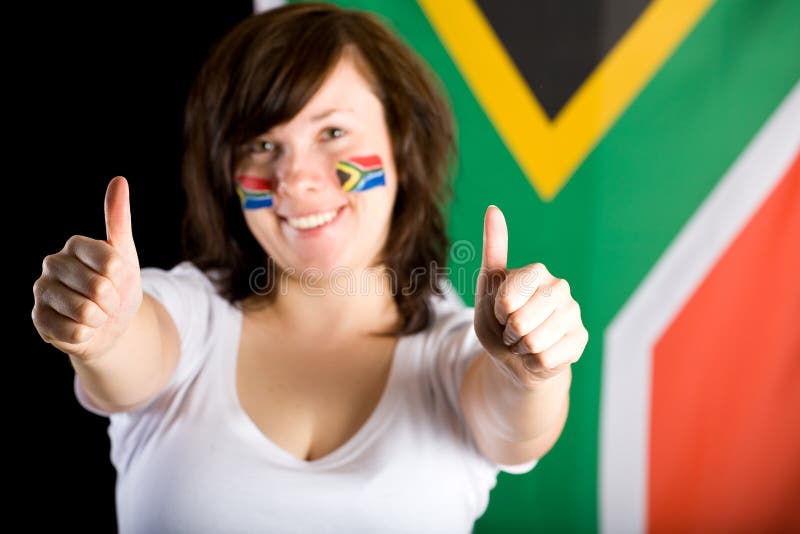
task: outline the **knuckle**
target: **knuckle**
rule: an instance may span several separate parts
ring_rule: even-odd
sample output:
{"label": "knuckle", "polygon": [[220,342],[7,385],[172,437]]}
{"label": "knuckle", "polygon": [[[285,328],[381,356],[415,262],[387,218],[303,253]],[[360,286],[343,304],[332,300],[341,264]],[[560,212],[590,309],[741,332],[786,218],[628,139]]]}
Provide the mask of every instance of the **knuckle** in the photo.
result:
{"label": "knuckle", "polygon": [[96,306],[90,300],[86,299],[82,299],[82,301],[77,304],[75,313],[76,315],[76,320],[81,323],[90,323],[96,316]]}
{"label": "knuckle", "polygon": [[527,343],[531,352],[535,353],[539,353],[544,349],[542,337],[543,336],[533,333],[526,336]]}
{"label": "knuckle", "polygon": [[115,313],[120,303],[120,299],[118,293],[113,289],[112,289],[95,299],[95,303],[100,307],[104,314],[109,315]]}
{"label": "knuckle", "polygon": [[507,286],[497,295],[496,301],[496,308],[500,311],[505,312],[506,314],[510,313],[513,304],[512,302],[513,300],[512,293]]}
{"label": "knuckle", "polygon": [[101,267],[104,274],[111,275],[118,273],[121,270],[123,263],[121,259],[117,254],[113,253],[108,253],[104,258],[101,263]]}
{"label": "knuckle", "polygon": [[42,263],[42,270],[43,274],[50,273],[54,268],[57,261],[57,254],[51,254],[44,257]]}
{"label": "knuckle", "polygon": [[536,273],[529,270],[525,270],[514,274],[516,275],[511,280],[511,285],[515,293],[519,293],[527,295],[530,295],[536,286]]}
{"label": "knuckle", "polygon": [[537,285],[537,273],[528,267],[513,270],[507,279],[514,292],[530,295]]}
{"label": "knuckle", "polygon": [[540,361],[543,368],[548,369],[552,369],[556,367],[558,363],[555,359],[554,355],[547,351],[540,354]]}
{"label": "knuckle", "polygon": [[92,299],[107,299],[113,289],[112,284],[107,278],[95,275],[89,279],[89,291]]}
{"label": "knuckle", "polygon": [[536,352],[536,360],[540,369],[545,370],[549,368],[549,363],[547,359],[547,354],[543,352]]}
{"label": "knuckle", "polygon": [[556,284],[556,288],[564,294],[570,294],[570,288],[569,284],[565,279],[561,278],[558,278]]}
{"label": "knuckle", "polygon": [[43,298],[46,292],[46,284],[43,278],[41,277],[35,281],[33,285],[33,293],[36,302]]}
{"label": "knuckle", "polygon": [[581,312],[579,304],[574,300],[570,300],[566,306],[564,310],[565,316],[570,320],[579,320],[581,316]]}
{"label": "knuckle", "polygon": [[66,240],[64,249],[71,252],[74,251],[81,241],[81,236],[74,235]]}
{"label": "knuckle", "polygon": [[89,338],[91,331],[92,330],[84,325],[79,324],[72,327],[67,334],[67,338],[66,341],[73,344],[81,343],[85,341]]}
{"label": "knuckle", "polygon": [[518,272],[522,276],[530,278],[535,278],[539,276],[539,271],[536,263],[531,263],[533,264],[528,264],[523,267],[514,271]]}
{"label": "knuckle", "polygon": [[32,312],[32,317],[34,318],[34,322],[36,330],[41,339],[47,343],[52,343],[53,339],[45,327],[41,322],[36,320],[38,313],[35,308]]}
{"label": "knuckle", "polygon": [[38,326],[42,321],[42,309],[41,305],[35,304],[32,309],[31,314],[32,321]]}
{"label": "knuckle", "polygon": [[534,272],[536,277],[541,278],[550,273],[544,264],[540,262],[536,262],[530,265],[532,271]]}

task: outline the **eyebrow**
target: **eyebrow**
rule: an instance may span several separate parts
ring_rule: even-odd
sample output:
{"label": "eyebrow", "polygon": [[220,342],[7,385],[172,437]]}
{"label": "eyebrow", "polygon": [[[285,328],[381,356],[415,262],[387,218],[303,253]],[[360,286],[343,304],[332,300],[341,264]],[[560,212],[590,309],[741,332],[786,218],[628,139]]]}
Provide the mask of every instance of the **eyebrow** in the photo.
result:
{"label": "eyebrow", "polygon": [[[354,113],[354,110],[351,108],[329,108],[311,117],[310,120],[311,123],[315,123],[323,120],[332,114],[341,112],[344,113]],[[270,136],[274,133],[274,129],[270,129],[270,130],[259,135],[256,139],[258,140],[262,140],[266,137]]]}
{"label": "eyebrow", "polygon": [[311,122],[317,122],[322,120],[335,113],[340,112],[352,113],[354,111],[350,108],[331,108],[321,112],[318,114],[311,117]]}

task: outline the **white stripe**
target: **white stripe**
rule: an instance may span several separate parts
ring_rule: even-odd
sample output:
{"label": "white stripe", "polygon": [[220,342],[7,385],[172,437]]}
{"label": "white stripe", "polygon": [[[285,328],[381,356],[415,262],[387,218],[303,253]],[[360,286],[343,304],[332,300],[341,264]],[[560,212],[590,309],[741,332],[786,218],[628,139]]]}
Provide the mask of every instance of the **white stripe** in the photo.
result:
{"label": "white stripe", "polygon": [[268,10],[285,4],[285,0],[254,0],[253,5],[253,9],[254,13],[260,13]]}
{"label": "white stripe", "polygon": [[651,400],[651,363],[653,346],[706,277],[708,273],[783,176],[800,148],[800,83],[798,83],[726,173],[618,314],[607,330],[604,339],[603,384],[601,415],[599,503],[600,531],[608,533],[644,533],[647,527],[650,406]]}

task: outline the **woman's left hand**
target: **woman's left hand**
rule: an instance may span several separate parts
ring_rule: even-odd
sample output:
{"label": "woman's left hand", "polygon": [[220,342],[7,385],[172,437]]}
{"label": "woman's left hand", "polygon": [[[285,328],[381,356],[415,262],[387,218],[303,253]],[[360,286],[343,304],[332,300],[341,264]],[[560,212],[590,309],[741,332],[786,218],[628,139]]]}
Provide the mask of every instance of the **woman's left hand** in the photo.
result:
{"label": "woman's left hand", "polygon": [[478,338],[487,352],[510,371],[525,388],[534,388],[544,380],[559,374],[579,359],[588,341],[588,332],[582,322],[580,308],[572,296],[566,280],[554,277],[542,263],[533,263],[517,269],[507,270],[508,232],[503,214],[496,206],[490,206],[485,214],[481,271],[476,287],[474,326]]}

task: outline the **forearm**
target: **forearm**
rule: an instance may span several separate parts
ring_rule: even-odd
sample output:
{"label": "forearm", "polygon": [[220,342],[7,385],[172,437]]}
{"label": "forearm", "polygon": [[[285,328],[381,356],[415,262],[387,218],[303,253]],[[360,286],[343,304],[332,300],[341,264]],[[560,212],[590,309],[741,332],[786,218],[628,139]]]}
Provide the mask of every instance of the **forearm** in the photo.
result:
{"label": "forearm", "polygon": [[507,371],[485,352],[475,363],[475,367],[465,377],[465,383],[462,388],[462,404],[466,418],[481,450],[489,457],[499,463],[508,464],[522,463],[542,456],[552,448],[563,428],[568,414],[571,371],[568,366],[562,373],[526,389]]}
{"label": "forearm", "polygon": [[70,355],[71,363],[80,379],[82,387],[98,407],[110,412],[118,412],[134,409],[148,400],[164,385],[169,372],[169,359],[165,357],[169,352],[170,341],[161,333],[159,316],[161,312],[150,296],[145,295],[139,310],[124,333],[106,353],[87,362]]}

